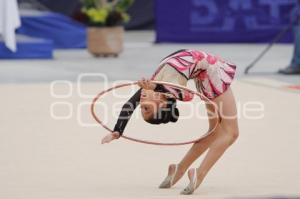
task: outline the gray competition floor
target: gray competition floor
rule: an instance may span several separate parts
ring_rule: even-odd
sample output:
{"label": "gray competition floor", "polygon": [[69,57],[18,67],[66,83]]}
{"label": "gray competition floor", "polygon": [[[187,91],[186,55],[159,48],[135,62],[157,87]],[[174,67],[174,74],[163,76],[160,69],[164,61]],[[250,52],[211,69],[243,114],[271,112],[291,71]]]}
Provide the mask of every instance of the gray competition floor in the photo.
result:
{"label": "gray competition floor", "polygon": [[[275,74],[278,69],[288,64],[292,53],[292,45],[276,45],[253,70],[252,75],[243,76],[244,67],[255,58],[265,46],[264,44],[153,44],[154,36],[153,32],[131,32],[126,34],[125,51],[117,58],[95,59],[84,50],[56,50],[54,60],[0,60],[0,199],[154,199],[201,198],[205,199],[300,198],[300,136],[299,132],[300,92],[285,87],[291,85],[300,84],[300,76],[283,76]],[[168,164],[179,162],[191,146],[164,147],[140,144],[121,139],[109,144],[101,145],[100,140],[107,132],[96,123],[91,116],[90,107],[92,98],[105,87],[100,74],[108,75],[109,84],[122,80],[136,80],[142,77],[149,77],[156,68],[160,59],[172,52],[182,48],[197,48],[219,55],[238,65],[237,79],[232,85],[238,106],[240,135],[236,143],[230,147],[209,173],[205,180],[192,196],[180,196],[180,192],[189,183],[186,175],[171,189],[163,190],[157,188],[166,175]],[[198,138],[200,133],[204,133],[208,125],[204,118],[182,117],[192,109],[179,103],[178,104],[182,116],[177,123],[157,126],[145,124],[137,111],[128,125],[125,134],[160,141],[172,140],[183,141],[191,137]],[[113,104],[120,103],[120,99],[116,97],[102,99],[107,106],[106,113],[111,116]],[[203,156],[191,165],[196,168],[201,162]],[[107,120],[110,127],[115,121],[111,117]],[[194,100],[190,104],[192,108],[200,101]],[[97,114],[101,117],[106,116],[98,109]],[[78,84],[79,77],[84,77],[82,84]],[[199,109],[205,114],[204,105]]]}

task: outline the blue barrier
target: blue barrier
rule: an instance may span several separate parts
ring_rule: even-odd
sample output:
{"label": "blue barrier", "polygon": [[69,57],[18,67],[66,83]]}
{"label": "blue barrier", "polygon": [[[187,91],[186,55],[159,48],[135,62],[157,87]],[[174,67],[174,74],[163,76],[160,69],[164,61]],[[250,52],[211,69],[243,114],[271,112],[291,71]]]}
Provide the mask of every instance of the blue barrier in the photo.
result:
{"label": "blue barrier", "polygon": [[39,39],[21,35],[17,35],[16,40],[17,38],[17,50],[15,53],[11,51],[5,46],[4,42],[0,39],[0,59],[52,59],[53,57],[53,52],[54,46],[52,41],[51,40]]}
{"label": "blue barrier", "polygon": [[[156,26],[156,42],[197,42],[202,43],[219,42],[223,43],[230,42],[268,42],[286,25],[291,21],[298,9],[296,0],[180,0],[176,1],[172,0],[155,0]],[[291,42],[293,39],[291,32],[288,32],[279,42]]]}

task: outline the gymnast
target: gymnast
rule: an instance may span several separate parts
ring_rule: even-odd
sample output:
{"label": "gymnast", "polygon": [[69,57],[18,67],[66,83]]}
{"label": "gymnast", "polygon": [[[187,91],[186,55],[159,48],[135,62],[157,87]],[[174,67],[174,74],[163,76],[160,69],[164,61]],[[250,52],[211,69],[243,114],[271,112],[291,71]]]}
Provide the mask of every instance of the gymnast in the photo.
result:
{"label": "gymnast", "polygon": [[[194,80],[198,93],[199,91],[217,105],[219,112],[219,117],[212,117],[212,113],[215,111],[212,104],[206,103],[209,126],[208,132],[219,123],[212,133],[197,142],[195,142],[187,153],[179,163],[169,165],[167,176],[159,186],[159,188],[170,188],[179,181],[188,169],[188,177],[190,181],[187,187],[181,191],[181,194],[192,194],[200,185],[209,171],[226,150],[238,137],[239,133],[236,104],[232,89],[230,87],[236,72],[236,66],[220,57],[202,51],[196,50],[182,49],[171,54],[164,58],[160,63],[158,68],[150,80],[144,78],[137,83],[141,88],[124,104],[114,128],[114,132],[107,135],[102,139],[102,144],[107,143],[118,138],[122,135],[127,124],[132,114],[138,105],[140,105],[142,115],[145,121],[152,124],[162,124],[170,122],[177,122],[179,115],[179,111],[176,106],[176,101],[178,100],[187,102],[193,99],[193,94],[182,90],[159,84],[152,83],[151,80],[168,82],[184,86],[186,86],[188,80]],[[207,150],[207,154],[198,168],[189,168],[191,164]]]}

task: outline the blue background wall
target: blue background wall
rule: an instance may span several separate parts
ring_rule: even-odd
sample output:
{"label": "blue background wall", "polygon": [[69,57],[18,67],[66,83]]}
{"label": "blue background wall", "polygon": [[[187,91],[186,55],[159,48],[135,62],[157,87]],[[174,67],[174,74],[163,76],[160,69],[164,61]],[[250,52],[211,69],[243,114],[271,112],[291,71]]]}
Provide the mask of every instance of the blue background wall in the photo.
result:
{"label": "blue background wall", "polygon": [[[291,21],[291,18],[295,15],[297,2],[296,0],[175,0],[156,0],[155,3],[157,42],[268,42],[287,24]],[[292,35],[290,31],[280,42],[290,42],[292,39]]]}

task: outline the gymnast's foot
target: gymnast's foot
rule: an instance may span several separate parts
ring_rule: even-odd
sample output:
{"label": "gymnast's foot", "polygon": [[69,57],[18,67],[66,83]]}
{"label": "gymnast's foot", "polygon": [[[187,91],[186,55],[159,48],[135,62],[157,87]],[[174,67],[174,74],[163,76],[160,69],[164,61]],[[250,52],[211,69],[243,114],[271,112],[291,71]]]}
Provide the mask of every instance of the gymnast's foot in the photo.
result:
{"label": "gymnast's foot", "polygon": [[170,188],[172,186],[184,175],[185,171],[185,170],[180,167],[180,165],[176,164],[170,164],[168,170],[168,174],[166,178],[164,180],[159,186],[159,188]]}
{"label": "gymnast's foot", "polygon": [[195,168],[191,169],[190,170],[189,168],[188,175],[190,182],[188,186],[183,190],[182,189],[181,194],[186,195],[188,195],[193,194],[193,193],[199,186],[201,182],[198,178],[197,171],[197,169]]}

